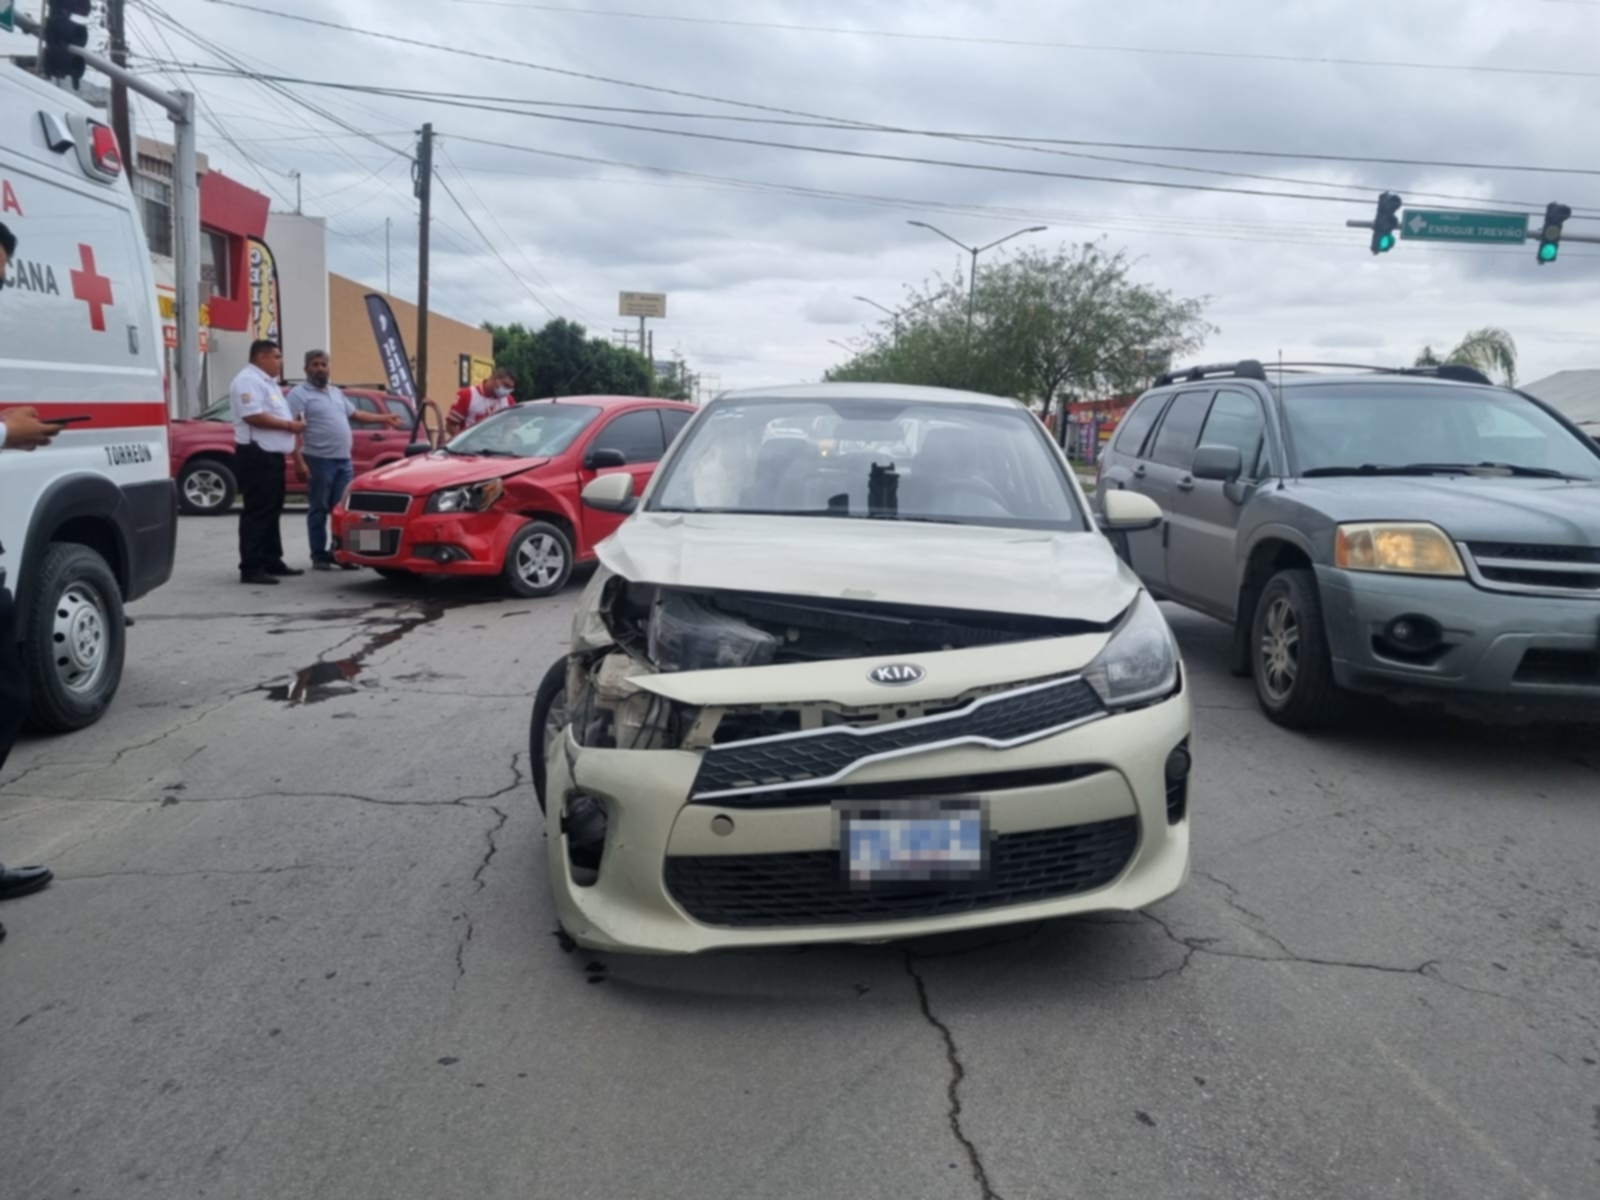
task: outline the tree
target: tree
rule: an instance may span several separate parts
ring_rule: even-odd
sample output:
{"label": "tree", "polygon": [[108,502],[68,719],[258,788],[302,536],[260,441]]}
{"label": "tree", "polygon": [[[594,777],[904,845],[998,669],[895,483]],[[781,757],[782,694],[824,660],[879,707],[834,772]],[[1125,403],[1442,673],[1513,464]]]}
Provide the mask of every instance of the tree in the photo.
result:
{"label": "tree", "polygon": [[1206,299],[1176,299],[1170,293],[1130,279],[1132,265],[1123,252],[1109,253],[1097,243],[1046,250],[1033,248],[1001,258],[979,274],[973,327],[969,338],[966,322],[966,283],[958,276],[912,292],[914,306],[900,318],[898,333],[887,324],[853,360],[827,373],[830,380],[870,380],[968,388],[1040,402],[1047,414],[1054,403],[1070,394],[1113,394],[1134,390],[1145,380],[1144,353],[1152,348],[1176,355],[1194,352],[1214,329],[1203,318]]}
{"label": "tree", "polygon": [[1492,377],[1498,371],[1508,386],[1514,386],[1516,378],[1517,350],[1513,336],[1502,328],[1486,327],[1468,333],[1460,343],[1441,359],[1431,346],[1425,346],[1414,361],[1416,366],[1433,367],[1448,364],[1472,367]]}
{"label": "tree", "polygon": [[601,338],[590,336],[581,324],[559,317],[535,332],[519,324],[484,326],[493,336],[495,362],[509,366],[515,372],[520,395],[529,399],[589,394],[650,395],[650,372],[642,356],[632,350],[622,349]]}

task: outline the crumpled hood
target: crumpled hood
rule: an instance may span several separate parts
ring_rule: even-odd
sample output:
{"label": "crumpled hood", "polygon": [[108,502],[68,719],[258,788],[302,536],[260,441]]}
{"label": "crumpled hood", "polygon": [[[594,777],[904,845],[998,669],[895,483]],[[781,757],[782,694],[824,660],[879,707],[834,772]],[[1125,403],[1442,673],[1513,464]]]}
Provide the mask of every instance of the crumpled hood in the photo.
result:
{"label": "crumpled hood", "polygon": [[1006,613],[1109,623],[1126,610],[1139,592],[1138,581],[1117,558],[1108,540],[1096,533],[1051,533],[967,526],[846,519],[639,512],[597,548],[603,566],[631,581],[691,589],[716,589]]}
{"label": "crumpled hood", "polygon": [[550,458],[518,458],[455,456],[437,453],[397,461],[356,477],[356,487],[407,492],[414,495],[424,495],[440,489],[516,475],[546,465]]}
{"label": "crumpled hood", "polygon": [[1486,478],[1466,476],[1425,477],[1341,477],[1300,480],[1294,486],[1303,500],[1328,513],[1336,521],[1391,520],[1427,521],[1439,525],[1453,540],[1528,544],[1600,546],[1600,483],[1522,478]]}

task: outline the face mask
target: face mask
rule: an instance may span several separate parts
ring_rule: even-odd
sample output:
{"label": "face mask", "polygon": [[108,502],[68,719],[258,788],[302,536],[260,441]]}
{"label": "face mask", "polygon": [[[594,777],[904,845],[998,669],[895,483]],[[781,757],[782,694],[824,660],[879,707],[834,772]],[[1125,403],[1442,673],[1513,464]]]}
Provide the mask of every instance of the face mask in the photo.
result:
{"label": "face mask", "polygon": [[509,397],[512,393],[512,388],[501,386],[495,389],[494,393],[497,398],[504,399]]}

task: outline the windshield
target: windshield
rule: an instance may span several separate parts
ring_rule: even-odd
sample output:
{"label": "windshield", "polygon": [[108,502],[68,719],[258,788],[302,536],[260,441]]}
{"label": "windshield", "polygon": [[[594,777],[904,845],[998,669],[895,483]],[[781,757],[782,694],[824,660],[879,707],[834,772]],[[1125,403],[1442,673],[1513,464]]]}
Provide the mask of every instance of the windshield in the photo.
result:
{"label": "windshield", "polygon": [[651,511],[741,513],[891,519],[1021,528],[1082,531],[1085,527],[1063,469],[1038,422],[1018,407],[841,399],[818,400],[761,399],[718,401],[693,427],[668,464],[649,504]]}
{"label": "windshield", "polygon": [[594,406],[543,403],[515,406],[491,417],[454,438],[445,448],[449,453],[471,455],[506,455],[518,457],[548,457],[564,452],[601,411]]}
{"label": "windshield", "polygon": [[1283,409],[1299,473],[1415,466],[1426,469],[1492,465],[1581,478],[1600,478],[1600,456],[1543,409],[1511,391],[1398,383],[1390,385],[1321,385],[1284,389]]}

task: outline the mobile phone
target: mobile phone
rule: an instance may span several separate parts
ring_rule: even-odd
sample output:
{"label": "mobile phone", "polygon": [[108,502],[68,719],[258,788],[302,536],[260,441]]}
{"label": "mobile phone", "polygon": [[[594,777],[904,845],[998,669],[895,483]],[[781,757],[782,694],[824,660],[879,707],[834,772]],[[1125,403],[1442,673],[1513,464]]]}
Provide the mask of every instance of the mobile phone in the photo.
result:
{"label": "mobile phone", "polygon": [[41,423],[48,424],[65,425],[91,421],[94,417],[87,415],[80,416],[57,417],[51,418],[41,418]]}

